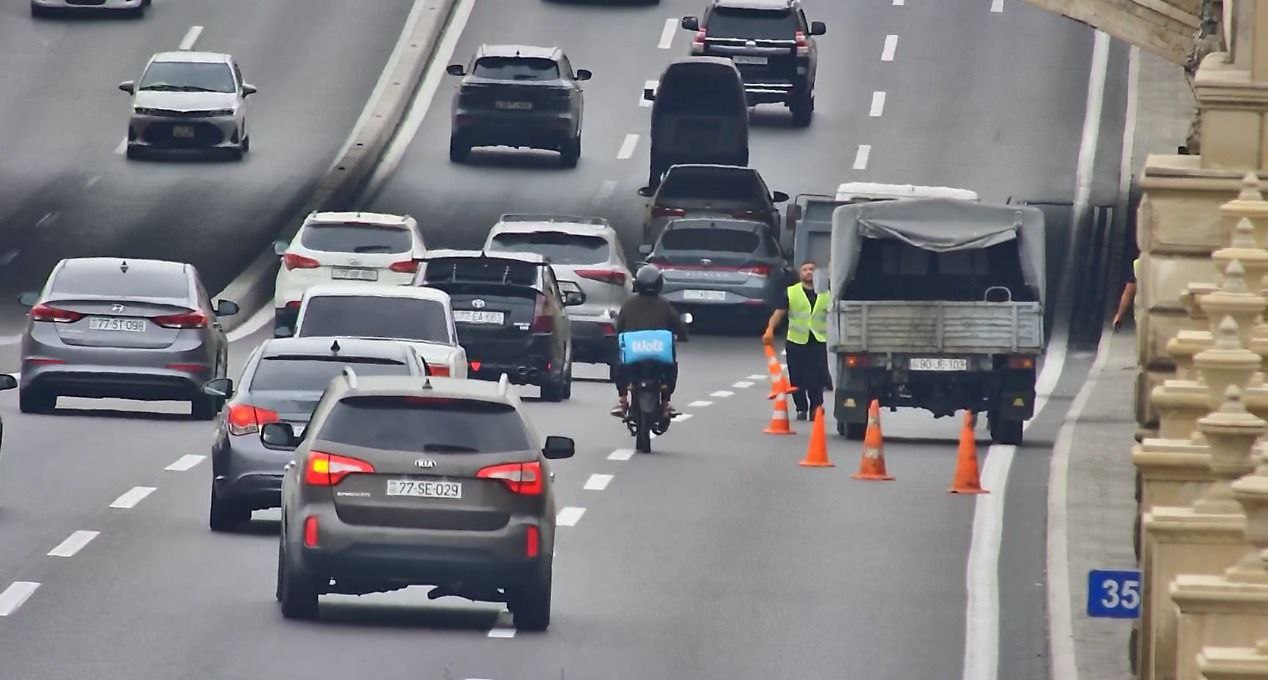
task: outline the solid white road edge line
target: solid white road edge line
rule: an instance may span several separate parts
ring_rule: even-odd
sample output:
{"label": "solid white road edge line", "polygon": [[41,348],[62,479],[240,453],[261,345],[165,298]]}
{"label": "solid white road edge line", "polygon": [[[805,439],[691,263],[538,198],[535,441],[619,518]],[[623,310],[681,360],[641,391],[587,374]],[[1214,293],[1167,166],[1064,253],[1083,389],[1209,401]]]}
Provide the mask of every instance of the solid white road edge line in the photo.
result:
{"label": "solid white road edge line", "polygon": [[1108,65],[1110,39],[1107,34],[1099,30],[1095,32],[1092,58],[1081,144],[1076,169],[1076,182],[1074,198],[1075,219],[1080,220],[1087,209],[1094,177],[1094,165],[1101,122]]}
{"label": "solid white road edge line", "polygon": [[666,19],[664,26],[658,45],[658,49],[671,49],[673,38],[677,28],[678,19],[674,16]]}
{"label": "solid white road edge line", "polygon": [[156,490],[156,487],[149,487],[137,486],[126,492],[115,500],[109,507],[120,509],[130,509],[135,507],[138,503]]}
{"label": "solid white road edge line", "polygon": [[558,512],[556,520],[558,526],[575,526],[584,514],[587,508],[572,506],[566,506]]}
{"label": "solid white road edge line", "polygon": [[608,474],[602,474],[596,473],[590,475],[583,487],[584,490],[602,491],[605,490],[614,477],[614,475]]}
{"label": "solid white road edge line", "polygon": [[191,50],[203,31],[203,26],[197,25],[193,25],[188,31],[180,42],[178,48],[181,50]]}
{"label": "solid white road edge line", "polygon": [[15,581],[8,586],[4,591],[0,592],[0,616],[9,616],[22,606],[40,586],[39,582]]}
{"label": "solid white road edge line", "polygon": [[890,34],[885,37],[881,58],[881,61],[885,62],[889,62],[893,61],[895,55],[898,38],[897,34]]}
{"label": "solid white road edge line", "polygon": [[878,117],[882,116],[886,99],[886,93],[883,91],[874,91],[873,94],[869,114],[870,117]]}
{"label": "solid white road edge line", "polygon": [[166,467],[165,470],[170,471],[176,471],[180,472],[187,471],[198,465],[198,464],[207,457],[205,455],[187,454],[178,459],[174,462]]}
{"label": "solid white road edge line", "polygon": [[57,546],[47,553],[47,556],[56,557],[64,557],[68,558],[75,555],[100,534],[96,531],[80,530],[73,533]]}
{"label": "solid white road edge line", "polygon": [[226,338],[229,342],[233,343],[248,337],[257,332],[272,320],[274,315],[274,309],[272,301],[270,301],[260,309],[241,325],[226,334]]}
{"label": "solid white road edge line", "polygon": [[626,135],[618,151],[617,156],[617,160],[626,160],[632,157],[636,148],[639,138],[638,134],[631,133]]}
{"label": "solid white road edge line", "polygon": [[607,458],[614,461],[628,461],[633,457],[634,451],[631,449],[617,449],[610,453]]}

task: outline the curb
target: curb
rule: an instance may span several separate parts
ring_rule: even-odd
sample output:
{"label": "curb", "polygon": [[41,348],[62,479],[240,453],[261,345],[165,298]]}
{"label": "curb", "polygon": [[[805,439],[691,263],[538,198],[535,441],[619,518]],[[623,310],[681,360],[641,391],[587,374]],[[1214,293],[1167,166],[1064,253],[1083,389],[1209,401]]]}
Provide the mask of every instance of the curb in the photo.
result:
{"label": "curb", "polygon": [[[412,31],[407,18],[395,62],[386,65],[382,91],[373,96],[347,143],[299,211],[285,220],[277,238],[293,236],[303,218],[312,212],[334,210],[346,205],[365,184],[404,117],[458,0],[419,0],[411,11]],[[215,297],[233,300],[242,308],[242,313],[226,319],[224,325],[226,331],[234,330],[250,319],[256,311],[271,303],[274,279],[280,261],[270,250],[259,255]]]}

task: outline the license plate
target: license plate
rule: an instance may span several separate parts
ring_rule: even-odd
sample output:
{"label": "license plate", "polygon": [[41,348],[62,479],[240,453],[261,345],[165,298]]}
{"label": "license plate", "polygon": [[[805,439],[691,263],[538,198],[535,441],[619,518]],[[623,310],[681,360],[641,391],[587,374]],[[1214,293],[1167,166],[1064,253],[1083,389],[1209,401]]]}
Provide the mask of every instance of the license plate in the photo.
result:
{"label": "license plate", "polygon": [[404,496],[428,498],[462,499],[462,485],[458,482],[432,481],[402,480],[387,480],[386,492],[387,496]]}
{"label": "license plate", "polygon": [[692,290],[687,290],[683,292],[684,299],[688,300],[705,301],[724,301],[726,298],[726,293],[722,291]]}
{"label": "license plate", "polygon": [[968,370],[968,359],[938,358],[913,358],[909,360],[909,369],[915,371],[964,371]]}
{"label": "license plate", "polygon": [[115,331],[142,333],[146,332],[147,328],[147,322],[142,319],[101,317],[92,317],[89,321],[89,328],[92,330]]}
{"label": "license plate", "polygon": [[532,102],[516,101],[497,101],[495,104],[496,108],[502,110],[532,110],[533,106]]}
{"label": "license plate", "polygon": [[377,281],[378,277],[378,271],[373,269],[339,268],[332,268],[331,273],[331,279],[355,280],[368,281]]}
{"label": "license plate", "polygon": [[182,125],[172,127],[172,136],[175,138],[194,138],[194,130],[192,126]]}
{"label": "license plate", "polygon": [[760,65],[766,65],[768,62],[768,57],[762,56],[746,56],[738,55],[734,57],[734,62],[737,64]]}
{"label": "license plate", "polygon": [[460,322],[486,324],[504,324],[504,312],[490,311],[458,310],[454,310],[454,315],[455,321]]}

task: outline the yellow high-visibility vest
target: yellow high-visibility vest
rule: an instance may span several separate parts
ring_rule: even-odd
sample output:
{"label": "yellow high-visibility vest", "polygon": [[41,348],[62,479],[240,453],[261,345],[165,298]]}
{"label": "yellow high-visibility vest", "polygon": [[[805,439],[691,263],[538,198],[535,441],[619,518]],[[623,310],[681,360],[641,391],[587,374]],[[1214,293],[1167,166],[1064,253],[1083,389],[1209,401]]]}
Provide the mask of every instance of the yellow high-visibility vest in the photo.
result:
{"label": "yellow high-visibility vest", "polygon": [[819,342],[827,342],[827,316],[830,303],[828,294],[822,292],[817,296],[813,309],[801,283],[800,282],[788,287],[787,292],[789,305],[788,318],[787,341],[796,344],[807,344],[812,333]]}

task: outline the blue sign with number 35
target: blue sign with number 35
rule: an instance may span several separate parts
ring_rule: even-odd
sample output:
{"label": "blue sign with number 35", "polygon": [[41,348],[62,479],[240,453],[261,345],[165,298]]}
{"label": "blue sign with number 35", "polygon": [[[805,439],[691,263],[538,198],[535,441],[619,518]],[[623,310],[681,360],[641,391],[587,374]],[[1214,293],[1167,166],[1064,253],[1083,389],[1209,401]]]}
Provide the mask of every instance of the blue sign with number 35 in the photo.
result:
{"label": "blue sign with number 35", "polygon": [[1141,572],[1137,570],[1091,570],[1088,577],[1087,615],[1091,617],[1127,618],[1138,618],[1142,594],[1141,589]]}

